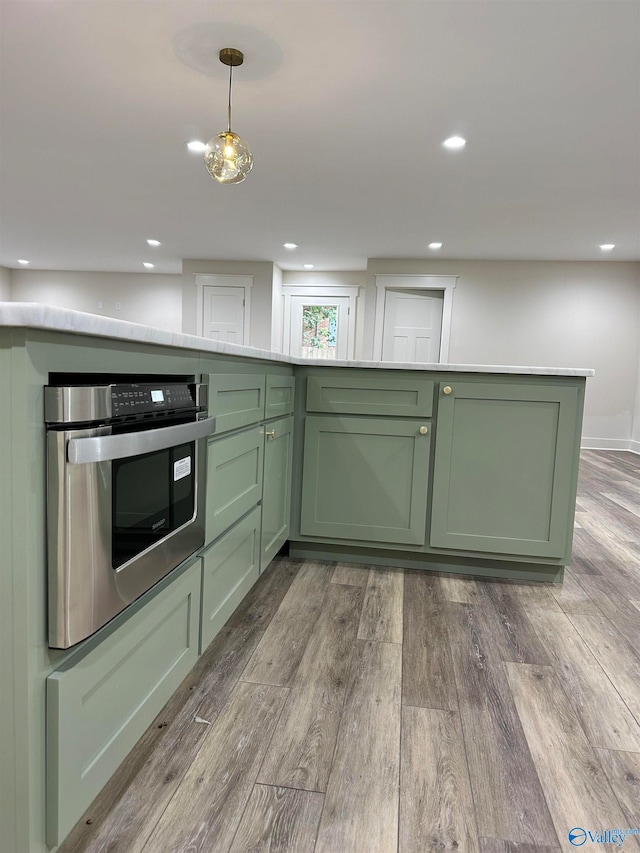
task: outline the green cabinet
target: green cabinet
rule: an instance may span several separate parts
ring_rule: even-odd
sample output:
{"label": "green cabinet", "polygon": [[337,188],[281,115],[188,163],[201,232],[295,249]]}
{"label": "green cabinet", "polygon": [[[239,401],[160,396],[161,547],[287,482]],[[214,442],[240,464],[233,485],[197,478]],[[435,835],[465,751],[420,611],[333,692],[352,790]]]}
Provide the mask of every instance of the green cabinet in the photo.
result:
{"label": "green cabinet", "polygon": [[[203,554],[201,650],[207,647],[257,579],[289,537],[292,461],[294,379],[292,374],[213,374],[209,376],[211,414],[222,420],[222,431],[229,434],[210,438],[207,451],[206,549]],[[252,428],[237,429],[255,422]]]}
{"label": "green cabinet", "polygon": [[294,393],[294,374],[261,374],[225,373],[208,375],[209,397],[209,415],[216,417],[216,434],[232,431],[269,419],[288,415],[293,412]]}
{"label": "green cabinet", "polygon": [[578,387],[544,383],[480,383],[451,380],[440,385],[434,460],[433,504],[429,542],[432,547],[486,554],[557,558],[570,557],[577,472],[581,405]]}
{"label": "green cabinet", "polygon": [[241,517],[258,504],[262,497],[263,457],[264,431],[262,427],[256,427],[217,439],[210,439],[207,451],[206,543],[213,541]]}
{"label": "green cabinet", "polygon": [[176,570],[128,611],[100,632],[98,644],[91,648],[91,643],[46,679],[47,842],[52,847],[60,843],[129,752],[196,662],[198,653],[201,579],[200,560],[196,559],[187,568]]}
{"label": "green cabinet", "polygon": [[265,374],[209,374],[208,380],[209,392],[209,415],[216,417],[216,434],[238,429],[259,422],[264,418],[265,404]]}
{"label": "green cabinet", "polygon": [[326,416],[306,416],[305,427],[301,519],[301,535],[366,542],[422,544],[425,540],[430,444],[430,422],[389,418],[365,418]]}
{"label": "green cabinet", "polygon": [[294,387],[295,383],[293,375],[274,375],[266,376],[265,418],[268,419],[292,414],[294,401]]}
{"label": "green cabinet", "polygon": [[265,424],[264,467],[261,545],[261,572],[265,569],[289,537],[290,519],[293,440],[293,417],[287,417]]}
{"label": "green cabinet", "polygon": [[320,371],[318,375],[310,375],[307,380],[306,411],[340,414],[418,417],[430,417],[433,409],[434,382],[416,372],[412,377],[406,374],[392,375],[387,371],[371,371],[335,369],[331,371]]}
{"label": "green cabinet", "polygon": [[256,506],[253,510],[222,536],[202,554],[202,609],[200,647],[201,652],[209,645],[258,578],[259,566],[260,508]]}

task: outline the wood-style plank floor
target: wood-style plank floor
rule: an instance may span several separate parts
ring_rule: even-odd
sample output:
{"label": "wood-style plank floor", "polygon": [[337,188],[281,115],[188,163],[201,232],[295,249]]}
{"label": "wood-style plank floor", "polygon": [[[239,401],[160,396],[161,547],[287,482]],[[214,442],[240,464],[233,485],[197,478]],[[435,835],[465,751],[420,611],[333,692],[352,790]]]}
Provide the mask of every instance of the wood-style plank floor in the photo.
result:
{"label": "wood-style plank floor", "polygon": [[[304,853],[410,853],[453,850],[463,853],[542,853],[575,849],[567,835],[574,826],[589,831],[640,829],[640,455],[589,451],[582,453],[573,560],[562,587],[481,580],[339,563],[278,559],[262,577],[61,848],[59,853],[236,853],[252,851]],[[586,840],[582,850],[640,850],[640,835],[628,835],[621,847]]]}

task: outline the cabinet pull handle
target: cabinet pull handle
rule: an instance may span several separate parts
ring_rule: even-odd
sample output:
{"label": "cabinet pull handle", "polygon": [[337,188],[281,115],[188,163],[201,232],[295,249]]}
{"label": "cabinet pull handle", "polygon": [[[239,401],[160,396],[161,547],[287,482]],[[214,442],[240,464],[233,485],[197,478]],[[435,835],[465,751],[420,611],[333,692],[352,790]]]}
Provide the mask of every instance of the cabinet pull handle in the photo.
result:
{"label": "cabinet pull handle", "polygon": [[449,385],[445,386],[444,385],[443,392],[445,395],[449,395],[452,393],[452,389],[451,386],[447,386]]}
{"label": "cabinet pull handle", "polygon": [[276,433],[275,429],[269,431],[268,432],[267,430],[265,434],[267,438],[274,438],[276,434]]}
{"label": "cabinet pull handle", "polygon": [[422,435],[426,435],[428,432],[428,428],[426,425],[422,425],[419,429],[420,434]]}

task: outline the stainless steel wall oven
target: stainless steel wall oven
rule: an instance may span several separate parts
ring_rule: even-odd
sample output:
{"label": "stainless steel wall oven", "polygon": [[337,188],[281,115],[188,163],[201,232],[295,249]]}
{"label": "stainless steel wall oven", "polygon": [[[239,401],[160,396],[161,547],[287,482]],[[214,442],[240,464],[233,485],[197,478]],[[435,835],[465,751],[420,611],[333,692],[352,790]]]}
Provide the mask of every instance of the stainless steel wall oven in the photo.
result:
{"label": "stainless steel wall oven", "polygon": [[49,647],[68,648],[94,633],[204,544],[204,483],[206,454],[201,444],[215,430],[215,419],[207,417],[207,386],[165,377],[121,380],[117,378],[100,384],[53,384],[45,388],[45,418],[47,429],[47,488]]}

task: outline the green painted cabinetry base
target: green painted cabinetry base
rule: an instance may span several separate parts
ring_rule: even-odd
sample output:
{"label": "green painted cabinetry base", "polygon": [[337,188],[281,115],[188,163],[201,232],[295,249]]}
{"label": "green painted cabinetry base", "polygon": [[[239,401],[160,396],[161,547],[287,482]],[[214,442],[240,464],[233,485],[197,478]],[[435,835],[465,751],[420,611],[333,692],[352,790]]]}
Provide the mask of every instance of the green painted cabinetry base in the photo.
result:
{"label": "green painted cabinetry base", "polygon": [[398,374],[382,370],[328,370],[318,369],[310,374],[307,379],[306,409],[310,412],[361,415],[375,415],[385,417],[399,417],[430,418],[433,410],[434,379],[428,379],[420,372]]}
{"label": "green painted cabinetry base", "polygon": [[319,561],[344,561],[371,565],[388,566],[433,572],[461,574],[477,577],[517,580],[524,582],[537,582],[560,583],[564,575],[564,566],[523,561],[519,563],[504,560],[430,553],[382,547],[361,546],[336,542],[290,541],[289,552],[291,557]]}
{"label": "green painted cabinetry base", "polygon": [[435,451],[430,543],[433,548],[472,552],[476,554],[521,555],[531,558],[570,558],[577,462],[576,445],[576,424],[580,422],[578,387],[515,383],[468,382],[453,379],[440,385]]}
{"label": "green painted cabinetry base", "polygon": [[[4,691],[0,689],[0,849],[13,853],[44,853],[63,838],[195,662],[200,642],[204,648],[227,620],[286,536],[293,555],[532,580],[558,581],[569,558],[585,377],[382,370],[287,364],[121,339],[102,338],[44,329],[0,329],[0,380],[8,403],[0,412],[1,536],[3,565],[0,580],[0,659]],[[207,544],[195,561],[178,569],[81,648],[64,652],[48,649],[46,639],[45,429],[43,422],[43,391],[51,371],[209,376],[211,412],[219,430],[209,445]],[[278,432],[296,405],[291,514],[287,521],[288,432]],[[275,427],[279,441],[264,435]]]}
{"label": "green painted cabinetry base", "polygon": [[259,551],[260,507],[256,508],[229,530],[216,542],[211,545],[202,555],[202,608],[200,650],[203,651],[209,645],[258,578],[259,574]]}
{"label": "green painted cabinetry base", "polygon": [[210,374],[208,378],[209,390],[209,414],[216,418],[216,430],[217,434],[247,426],[260,421],[264,418],[265,402],[265,374]]}
{"label": "green painted cabinetry base", "polygon": [[90,651],[73,656],[47,679],[47,843],[53,847],[62,840],[102,788],[195,663],[198,655],[201,577],[200,560],[196,559],[191,565],[157,593],[146,598],[145,605]]}
{"label": "green painted cabinetry base", "polygon": [[[342,553],[343,549],[388,549],[388,561],[440,570],[452,565],[490,575],[490,562],[501,562],[501,574],[513,562],[513,577],[535,576],[539,566],[561,567],[570,562],[585,381],[582,377],[488,375],[463,373],[416,373],[415,377],[383,370],[370,377],[362,371],[324,368],[299,370],[297,414],[303,431],[296,440],[292,524],[293,554],[312,553],[316,547],[325,555]],[[433,413],[433,420],[421,421],[407,416],[412,410]],[[433,434],[432,461],[428,456]],[[377,416],[386,409],[390,417]]]}
{"label": "green painted cabinetry base", "polygon": [[403,419],[324,416],[307,416],[305,422],[302,505],[300,531],[305,535],[370,542],[421,544],[425,539],[430,440],[430,422]]}
{"label": "green painted cabinetry base", "polygon": [[265,417],[267,419],[288,415],[293,412],[294,398],[294,379],[293,375],[267,375],[266,380]]}
{"label": "green painted cabinetry base", "polygon": [[206,543],[212,542],[241,517],[258,504],[262,495],[264,428],[254,427],[247,430],[219,438],[209,440],[207,453]]}

